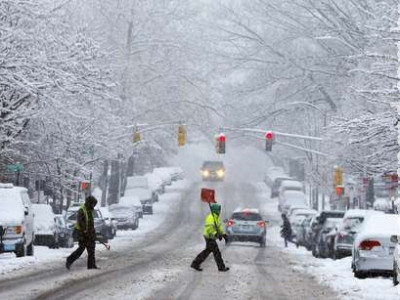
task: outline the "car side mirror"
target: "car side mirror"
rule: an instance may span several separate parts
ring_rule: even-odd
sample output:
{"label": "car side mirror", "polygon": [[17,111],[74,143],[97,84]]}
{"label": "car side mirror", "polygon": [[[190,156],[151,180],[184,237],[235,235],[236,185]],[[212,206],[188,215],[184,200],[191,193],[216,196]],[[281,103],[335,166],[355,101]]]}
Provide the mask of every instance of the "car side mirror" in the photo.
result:
{"label": "car side mirror", "polygon": [[398,236],[396,235],[392,235],[390,239],[391,242],[394,243],[398,243]]}

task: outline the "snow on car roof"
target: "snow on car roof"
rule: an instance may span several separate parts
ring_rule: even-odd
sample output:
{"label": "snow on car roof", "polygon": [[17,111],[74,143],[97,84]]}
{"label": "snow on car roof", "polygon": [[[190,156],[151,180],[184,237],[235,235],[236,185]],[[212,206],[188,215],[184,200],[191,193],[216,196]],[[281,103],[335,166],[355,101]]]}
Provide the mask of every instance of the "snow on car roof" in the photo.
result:
{"label": "snow on car roof", "polygon": [[238,208],[233,211],[234,213],[241,212],[255,213],[259,214],[259,209],[253,208]]}
{"label": "snow on car roof", "polygon": [[305,195],[302,191],[298,191],[288,190],[283,193],[283,197],[288,198],[299,198],[303,199],[304,197],[304,200],[306,196]]}
{"label": "snow on car roof", "polygon": [[303,184],[301,182],[293,180],[283,180],[281,184],[281,187],[298,187],[303,188]]}
{"label": "snow on car roof", "polygon": [[[317,211],[316,210],[307,208],[308,209],[302,208],[300,209],[296,209],[293,213],[293,215],[316,215],[317,213]],[[292,210],[292,207],[291,208]]]}
{"label": "snow on car roof", "polygon": [[357,239],[372,235],[373,236],[377,237],[381,236],[385,237],[399,234],[400,230],[400,216],[391,214],[370,214],[365,220],[357,237]]}
{"label": "snow on car roof", "polygon": [[379,211],[372,210],[358,209],[351,209],[347,210],[344,216],[344,218],[358,218],[367,216],[369,214],[376,214],[378,213],[383,214],[383,212]]}
{"label": "snow on car roof", "polygon": [[121,196],[119,203],[121,205],[129,206],[132,205],[141,205],[140,199],[136,196],[127,195],[122,197]]}

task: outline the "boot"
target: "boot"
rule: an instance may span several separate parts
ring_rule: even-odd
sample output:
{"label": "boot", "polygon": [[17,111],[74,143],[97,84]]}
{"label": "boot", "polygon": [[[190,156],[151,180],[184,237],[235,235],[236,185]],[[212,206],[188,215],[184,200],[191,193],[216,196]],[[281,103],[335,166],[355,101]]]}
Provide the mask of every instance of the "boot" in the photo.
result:
{"label": "boot", "polygon": [[218,270],[221,272],[224,272],[229,271],[230,268],[229,267],[225,267]]}
{"label": "boot", "polygon": [[198,271],[202,271],[204,270],[199,267],[201,266],[199,266],[194,263],[192,263],[190,267]]}

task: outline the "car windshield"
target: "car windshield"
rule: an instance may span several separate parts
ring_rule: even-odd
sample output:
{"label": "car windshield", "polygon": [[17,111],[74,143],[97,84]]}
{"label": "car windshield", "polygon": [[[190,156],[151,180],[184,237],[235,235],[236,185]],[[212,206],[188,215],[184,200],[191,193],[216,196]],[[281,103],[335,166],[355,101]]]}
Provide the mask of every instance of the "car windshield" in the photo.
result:
{"label": "car windshield", "polygon": [[219,161],[206,161],[205,163],[204,161],[203,168],[212,169],[219,169],[224,168],[223,163]]}
{"label": "car windshield", "polygon": [[245,212],[241,212],[239,213],[235,213],[232,215],[232,219],[242,221],[258,221],[262,220],[261,216],[260,215],[256,213]]}

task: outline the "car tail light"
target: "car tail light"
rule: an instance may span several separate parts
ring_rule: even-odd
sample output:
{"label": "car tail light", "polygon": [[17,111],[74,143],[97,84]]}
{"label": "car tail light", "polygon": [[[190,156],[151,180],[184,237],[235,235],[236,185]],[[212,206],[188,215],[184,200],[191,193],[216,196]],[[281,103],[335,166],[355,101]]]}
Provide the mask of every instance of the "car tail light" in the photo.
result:
{"label": "car tail light", "polygon": [[229,220],[226,225],[228,227],[230,227],[234,225],[235,224],[233,220]]}
{"label": "car tail light", "polygon": [[375,247],[377,247],[381,246],[380,242],[375,240],[366,240],[360,243],[359,248],[361,250],[368,250],[368,251]]}
{"label": "car tail light", "polygon": [[257,223],[257,227],[258,226],[261,228],[265,228],[266,226],[266,222],[265,221],[261,221]]}

